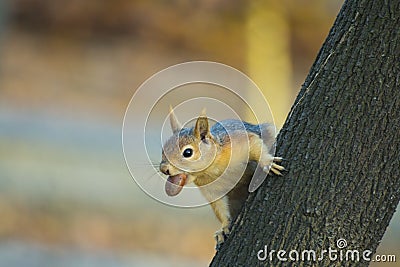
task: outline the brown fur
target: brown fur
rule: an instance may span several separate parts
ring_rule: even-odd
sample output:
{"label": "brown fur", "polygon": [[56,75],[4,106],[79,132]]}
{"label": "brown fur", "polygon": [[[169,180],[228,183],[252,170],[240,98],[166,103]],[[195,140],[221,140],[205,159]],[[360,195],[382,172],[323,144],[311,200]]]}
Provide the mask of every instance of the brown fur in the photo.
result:
{"label": "brown fur", "polygon": [[[259,125],[263,135],[263,139],[255,132],[239,130],[233,130],[227,135],[219,136],[219,142],[212,135],[204,112],[197,120],[196,125],[192,131],[187,130],[180,135],[179,123],[171,110],[170,116],[171,124],[174,134],[164,145],[160,170],[168,175],[174,175],[184,172],[188,177],[188,183],[194,182],[209,202],[216,216],[222,225],[221,230],[217,231],[215,236],[218,244],[224,242],[225,236],[229,234],[229,228],[231,223],[238,215],[249,193],[248,187],[258,162],[260,167],[267,173],[271,170],[277,175],[285,168],[273,162],[281,159],[270,154],[274,141],[274,126],[267,124]],[[189,158],[182,158],[182,152],[187,148],[193,149],[193,155]]]}

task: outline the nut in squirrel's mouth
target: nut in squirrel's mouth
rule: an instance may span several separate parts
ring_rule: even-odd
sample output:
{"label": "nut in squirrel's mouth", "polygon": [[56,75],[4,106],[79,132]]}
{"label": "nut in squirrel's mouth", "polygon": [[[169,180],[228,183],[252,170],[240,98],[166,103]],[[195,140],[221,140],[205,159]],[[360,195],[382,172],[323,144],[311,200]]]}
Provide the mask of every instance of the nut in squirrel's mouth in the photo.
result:
{"label": "nut in squirrel's mouth", "polygon": [[168,196],[175,196],[180,193],[182,189],[186,182],[187,176],[185,173],[181,173],[173,176],[168,176],[167,180],[165,184],[165,192],[166,192]]}

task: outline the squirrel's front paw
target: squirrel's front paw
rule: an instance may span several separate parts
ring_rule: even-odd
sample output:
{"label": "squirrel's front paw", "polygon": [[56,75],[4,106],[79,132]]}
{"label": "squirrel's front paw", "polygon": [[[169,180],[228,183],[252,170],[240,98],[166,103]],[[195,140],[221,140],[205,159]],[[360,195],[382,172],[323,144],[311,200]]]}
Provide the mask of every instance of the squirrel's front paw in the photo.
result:
{"label": "squirrel's front paw", "polygon": [[280,157],[273,157],[272,159],[272,163],[271,165],[267,165],[263,167],[263,171],[267,173],[269,173],[271,171],[277,175],[283,176],[282,175],[281,171],[285,170],[286,169],[282,166],[274,162],[280,162],[284,159]]}
{"label": "squirrel's front paw", "polygon": [[221,248],[222,244],[223,244],[230,233],[229,227],[223,227],[223,228],[219,230],[216,232],[215,233],[214,237],[216,241],[216,249],[217,251]]}

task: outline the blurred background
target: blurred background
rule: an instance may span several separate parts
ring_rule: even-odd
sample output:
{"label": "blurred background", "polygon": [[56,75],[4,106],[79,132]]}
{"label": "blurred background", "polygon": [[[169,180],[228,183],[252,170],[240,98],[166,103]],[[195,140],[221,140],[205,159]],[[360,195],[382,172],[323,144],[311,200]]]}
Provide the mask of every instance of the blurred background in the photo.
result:
{"label": "blurred background", "polygon": [[[131,97],[140,84],[155,73],[170,65],[193,60],[217,61],[239,69],[251,77],[265,93],[278,125],[282,124],[342,4],[340,0],[279,0],[256,1],[224,0],[188,1],[70,0],[1,0],[0,5],[0,266],[207,266],[214,254],[213,232],[220,226],[210,208],[180,209],[164,205],[150,198],[135,184],[125,165],[121,144],[121,130],[124,113]],[[400,218],[396,213],[379,249],[379,253],[396,254],[400,258]],[[385,262],[382,266],[397,266]]]}

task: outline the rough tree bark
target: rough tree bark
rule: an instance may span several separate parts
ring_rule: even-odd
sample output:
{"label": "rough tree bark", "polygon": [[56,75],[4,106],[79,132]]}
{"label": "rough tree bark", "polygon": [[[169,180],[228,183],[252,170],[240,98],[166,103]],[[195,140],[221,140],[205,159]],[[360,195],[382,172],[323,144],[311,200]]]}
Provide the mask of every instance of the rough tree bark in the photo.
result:
{"label": "rough tree bark", "polygon": [[[277,154],[288,160],[283,164],[289,171],[282,177],[270,176],[256,192],[250,195],[227,240],[212,261],[211,266],[275,266],[288,265],[301,266],[305,265],[326,266],[364,266],[370,264],[360,258],[360,262],[352,261],[349,254],[348,261],[332,260],[326,255],[319,261],[290,261],[288,253],[292,250],[314,250],[318,252],[330,248],[340,251],[354,250],[375,252],[400,199],[400,7],[400,0],[348,0],[344,4],[313,66],[277,139]],[[256,254],[266,246],[270,250],[285,250],[288,262],[279,261],[276,252],[271,260],[260,261]],[[340,250],[336,241],[342,238],[347,241],[347,246]]]}

